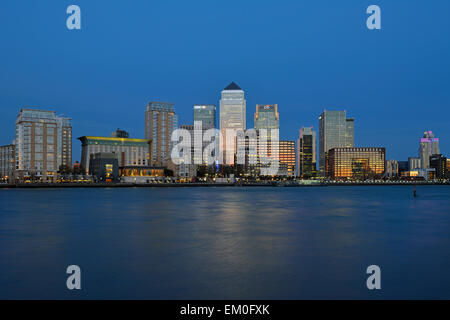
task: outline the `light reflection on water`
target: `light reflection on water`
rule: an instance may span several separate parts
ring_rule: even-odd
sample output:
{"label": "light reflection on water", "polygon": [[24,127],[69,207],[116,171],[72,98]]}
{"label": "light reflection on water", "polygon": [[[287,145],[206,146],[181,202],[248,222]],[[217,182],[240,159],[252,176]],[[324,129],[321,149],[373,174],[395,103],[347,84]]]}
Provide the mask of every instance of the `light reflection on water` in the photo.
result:
{"label": "light reflection on water", "polygon": [[[373,187],[286,188],[179,188],[0,190],[0,298],[128,298],[161,299],[270,299],[335,298],[450,298],[450,276],[447,271],[450,265],[450,186],[426,186],[418,188],[419,198],[414,199],[410,187]],[[82,272],[82,290],[78,292],[68,291],[65,287],[65,268],[71,264],[80,265]],[[382,270],[382,291],[376,292],[367,290],[365,269],[372,264],[379,264]]]}

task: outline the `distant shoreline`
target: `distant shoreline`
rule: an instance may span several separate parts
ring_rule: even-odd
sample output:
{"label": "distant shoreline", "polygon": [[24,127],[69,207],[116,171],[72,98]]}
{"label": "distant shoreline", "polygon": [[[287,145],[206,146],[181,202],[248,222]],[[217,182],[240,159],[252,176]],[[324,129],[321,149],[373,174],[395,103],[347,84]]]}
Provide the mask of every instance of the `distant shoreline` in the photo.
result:
{"label": "distant shoreline", "polygon": [[323,182],[319,184],[299,184],[279,183],[275,184],[265,183],[245,183],[241,184],[219,183],[145,183],[141,184],[137,183],[56,183],[58,184],[50,183],[16,184],[0,184],[0,189],[25,189],[48,188],[158,188],[163,187],[167,188],[206,187],[278,187],[317,187],[340,186],[416,186],[443,185],[449,186],[450,182],[381,182],[369,183],[357,182],[353,183],[339,182]]}

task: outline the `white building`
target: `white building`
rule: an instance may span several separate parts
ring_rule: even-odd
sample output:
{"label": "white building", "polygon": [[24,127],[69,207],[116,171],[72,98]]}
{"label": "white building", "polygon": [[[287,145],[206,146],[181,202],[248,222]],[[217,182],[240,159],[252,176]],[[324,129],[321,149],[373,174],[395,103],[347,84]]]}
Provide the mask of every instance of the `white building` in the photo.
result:
{"label": "white building", "polygon": [[57,172],[61,166],[72,166],[72,129],[70,119],[57,116],[54,111],[50,111],[24,108],[20,110],[16,121],[15,136],[16,150],[15,154],[16,174],[19,180],[48,181],[54,181],[57,177]]}
{"label": "white building", "polygon": [[423,138],[420,139],[419,150],[419,155],[421,162],[421,168],[424,169],[430,168],[430,156],[437,154],[440,154],[439,143],[439,139],[434,137],[434,134],[430,131],[425,131],[424,134]]}
{"label": "white building", "polygon": [[[233,82],[225,88],[221,93],[220,108],[220,129],[222,137],[220,144],[220,149],[223,154],[223,158],[224,164],[234,164],[234,157],[237,148],[236,143],[236,134],[237,130],[246,130],[246,102],[244,92],[238,85]],[[228,133],[228,140],[227,137],[227,131]]]}

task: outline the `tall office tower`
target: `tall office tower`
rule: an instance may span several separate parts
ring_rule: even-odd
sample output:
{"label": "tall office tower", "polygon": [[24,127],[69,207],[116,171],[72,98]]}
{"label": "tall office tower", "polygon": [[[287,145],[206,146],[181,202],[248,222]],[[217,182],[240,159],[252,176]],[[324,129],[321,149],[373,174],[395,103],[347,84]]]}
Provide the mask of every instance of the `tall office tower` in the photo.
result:
{"label": "tall office tower", "polygon": [[61,165],[71,166],[72,158],[72,129],[70,119],[56,116],[55,111],[49,111],[33,109],[21,109],[17,117],[15,133],[16,149],[16,173],[19,180],[50,181],[56,180],[56,175]]}
{"label": "tall office tower", "polygon": [[[279,130],[279,120],[278,105],[276,104],[268,105],[256,104],[256,111],[254,115],[254,128],[257,132],[257,144],[256,148],[257,152],[257,164],[256,169],[261,170],[262,166],[270,166],[270,163],[263,165],[264,162],[263,157],[267,159],[277,157],[277,154],[272,154],[273,148],[279,147],[279,133],[274,132],[271,130]],[[261,142],[265,140],[265,144]]]}
{"label": "tall office tower", "polygon": [[216,126],[216,106],[214,105],[194,105],[193,110],[193,117],[194,123],[197,122],[201,122],[202,124],[202,128],[206,130],[206,129],[215,128]]}
{"label": "tall office tower", "polygon": [[9,144],[11,145],[0,146],[0,182],[10,182],[14,181],[15,163],[15,145],[13,144]]}
{"label": "tall office tower", "polygon": [[421,168],[424,169],[430,168],[430,156],[437,154],[440,154],[439,143],[439,139],[434,137],[434,134],[430,131],[425,131],[424,134],[423,138],[420,139],[419,150],[419,156],[421,160]]}
{"label": "tall office tower", "polygon": [[317,159],[316,152],[317,148],[316,141],[316,133],[313,129],[313,127],[302,127],[299,132],[299,138],[297,142],[297,176],[302,177],[312,177],[316,175],[316,165]]}
{"label": "tall office tower", "polygon": [[234,164],[234,158],[237,150],[236,137],[237,130],[246,130],[246,102],[244,92],[236,83],[232,82],[221,92],[220,109],[220,129],[222,137],[220,144],[220,149],[223,154],[223,158],[224,164]]}
{"label": "tall office tower", "polygon": [[[205,132],[210,129],[216,128],[216,105],[194,105],[193,110],[194,127],[198,129],[198,126],[201,125],[202,131],[202,136],[201,134],[202,142],[202,147],[201,154],[197,153],[194,160],[196,164],[207,163],[207,159],[203,157],[203,153],[205,149],[212,141],[203,141],[203,139]],[[193,144],[194,142],[194,133],[192,133]],[[212,155],[215,156],[215,149]],[[214,139],[217,139],[216,135]],[[215,144],[216,148],[218,146]]]}
{"label": "tall office tower", "polygon": [[353,134],[354,126],[354,119],[346,119],[346,111],[329,111],[325,110],[319,117],[319,168],[322,175],[323,175],[327,172],[326,167],[328,152],[331,148],[353,147],[354,133]]}
{"label": "tall office tower", "polygon": [[177,115],[175,114],[174,105],[170,103],[158,102],[151,102],[146,106],[145,119],[145,138],[148,140],[152,140],[152,164],[156,166],[166,166],[171,156],[172,146],[171,137],[173,131],[177,129],[178,121]]}
{"label": "tall office tower", "polygon": [[278,105],[276,104],[270,105],[266,105],[256,104],[256,111],[254,115],[254,129],[279,129],[279,120]]}
{"label": "tall office tower", "polygon": [[279,141],[279,175],[290,176],[294,176],[296,171],[295,167],[296,159],[295,141],[287,141],[281,140],[283,141]]}

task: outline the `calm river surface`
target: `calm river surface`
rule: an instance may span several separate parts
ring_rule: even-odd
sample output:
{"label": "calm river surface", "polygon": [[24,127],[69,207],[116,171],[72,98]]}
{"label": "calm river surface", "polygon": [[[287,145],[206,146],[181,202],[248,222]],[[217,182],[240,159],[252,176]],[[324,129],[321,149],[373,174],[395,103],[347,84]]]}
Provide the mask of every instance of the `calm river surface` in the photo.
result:
{"label": "calm river surface", "polygon": [[[450,186],[418,186],[418,198],[412,198],[413,189],[409,186],[354,186],[350,187],[312,187],[306,188],[242,187],[61,189],[0,189],[0,298],[113,299],[265,299],[422,298],[450,298]],[[82,291],[66,289],[66,267],[73,264],[81,266]],[[381,290],[369,291],[366,286],[366,268],[373,264],[381,266]]]}

